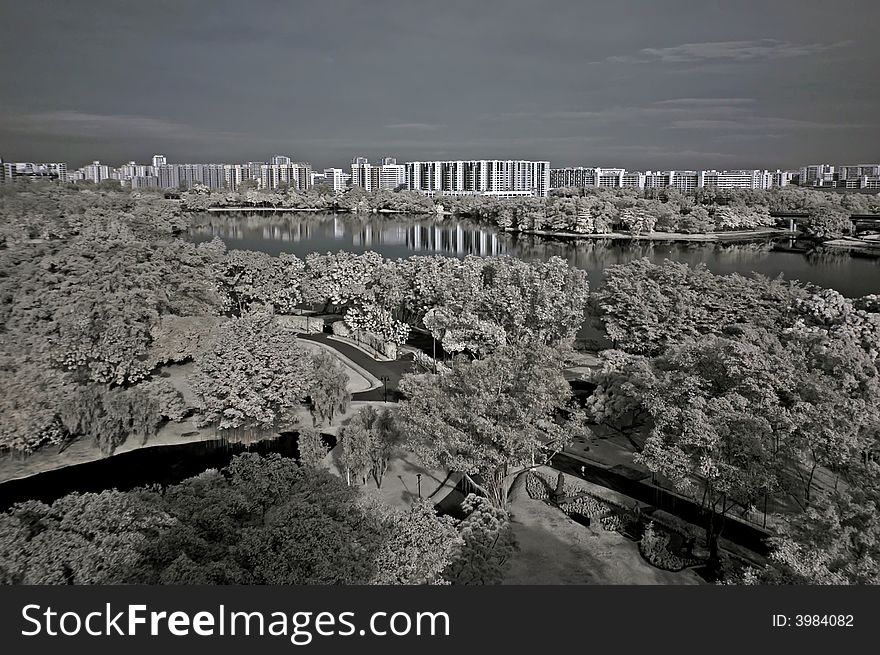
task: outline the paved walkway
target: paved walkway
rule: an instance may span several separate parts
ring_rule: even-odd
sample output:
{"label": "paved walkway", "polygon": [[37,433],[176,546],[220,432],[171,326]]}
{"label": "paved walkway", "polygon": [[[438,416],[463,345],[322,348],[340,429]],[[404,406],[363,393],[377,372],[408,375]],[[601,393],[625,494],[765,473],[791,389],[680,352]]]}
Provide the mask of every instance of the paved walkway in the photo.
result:
{"label": "paved walkway", "polygon": [[397,388],[400,380],[405,373],[413,372],[412,359],[410,354],[398,360],[386,361],[376,359],[359,348],[338,339],[332,339],[330,334],[322,333],[302,335],[298,337],[303,340],[318,342],[334,349],[381,381],[383,377],[387,378],[387,399],[385,386],[381,386],[371,390],[352,394],[352,400],[362,400],[395,401],[400,399],[401,395]]}

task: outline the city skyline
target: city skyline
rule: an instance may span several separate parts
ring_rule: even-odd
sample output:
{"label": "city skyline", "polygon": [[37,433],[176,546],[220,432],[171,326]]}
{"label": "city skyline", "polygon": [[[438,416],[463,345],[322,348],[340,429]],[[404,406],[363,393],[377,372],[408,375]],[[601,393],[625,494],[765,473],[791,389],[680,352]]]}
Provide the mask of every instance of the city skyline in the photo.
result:
{"label": "city skyline", "polygon": [[64,182],[114,182],[132,189],[155,188],[191,188],[202,186],[212,190],[238,190],[246,180],[262,190],[291,189],[304,192],[319,183],[329,185],[335,194],[356,186],[368,192],[409,190],[427,194],[518,196],[546,197],[551,190],[563,187],[588,187],[658,189],[670,187],[688,193],[700,188],[739,189],[765,189],[785,187],[790,184],[811,187],[880,190],[880,163],[814,163],[787,170],[749,169],[683,169],[633,170],[613,167],[589,166],[552,167],[550,161],[500,160],[446,160],[398,162],[396,158],[385,156],[375,163],[362,156],[352,157],[350,175],[339,167],[315,171],[311,163],[293,160],[290,156],[275,154],[267,161],[250,161],[246,163],[171,163],[165,154],[153,154],[150,164],[139,164],[133,160],[115,167],[95,161],[71,171],[66,162],[4,162],[0,156],[0,183],[16,178],[49,178]]}
{"label": "city skyline", "polygon": [[850,1],[829,5],[807,0],[796,8],[742,1],[736,13],[707,5],[629,1],[590,8],[578,3],[446,3],[426,21],[424,8],[408,3],[326,3],[299,12],[286,5],[255,3],[247,13],[231,3],[151,3],[119,12],[99,1],[84,7],[46,2],[4,5],[0,11],[0,54],[7,63],[0,87],[0,147],[6,160],[146,160],[157,151],[176,161],[250,161],[269,151],[289,151],[319,170],[336,164],[353,152],[395,152],[400,160],[511,159],[548,160],[563,166],[603,160],[628,169],[790,169],[806,161],[875,161],[880,132],[875,113],[880,92],[873,83],[880,54],[871,45],[880,10],[875,3]]}

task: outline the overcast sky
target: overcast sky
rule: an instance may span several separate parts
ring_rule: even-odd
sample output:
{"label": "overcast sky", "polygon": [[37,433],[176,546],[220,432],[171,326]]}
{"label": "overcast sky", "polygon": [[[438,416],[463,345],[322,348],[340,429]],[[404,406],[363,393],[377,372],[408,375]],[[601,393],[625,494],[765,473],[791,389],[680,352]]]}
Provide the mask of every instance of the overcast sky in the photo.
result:
{"label": "overcast sky", "polygon": [[224,162],[264,160],[276,152],[323,166],[346,166],[353,156],[396,156],[401,160],[447,158],[548,158],[553,165],[623,166],[631,168],[792,167],[811,162],[854,163],[880,160],[880,0],[794,1],[573,0],[291,1],[90,0],[83,2],[0,0],[0,156],[9,161],[66,161],[74,167],[95,158],[113,164],[163,153],[173,162]]}

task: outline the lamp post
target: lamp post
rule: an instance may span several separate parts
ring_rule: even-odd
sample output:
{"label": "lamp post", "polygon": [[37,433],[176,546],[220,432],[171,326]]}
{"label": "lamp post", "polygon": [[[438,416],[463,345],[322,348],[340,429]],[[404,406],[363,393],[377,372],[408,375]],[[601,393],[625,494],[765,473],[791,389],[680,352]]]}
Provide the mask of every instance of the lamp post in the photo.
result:
{"label": "lamp post", "polygon": [[418,495],[420,499],[422,497],[421,490],[421,479],[422,475],[421,473],[417,473],[416,475],[418,484]]}
{"label": "lamp post", "polygon": [[387,402],[387,384],[390,380],[389,377],[385,376],[381,376],[379,379],[381,380],[383,384],[384,390],[383,394],[384,402]]}

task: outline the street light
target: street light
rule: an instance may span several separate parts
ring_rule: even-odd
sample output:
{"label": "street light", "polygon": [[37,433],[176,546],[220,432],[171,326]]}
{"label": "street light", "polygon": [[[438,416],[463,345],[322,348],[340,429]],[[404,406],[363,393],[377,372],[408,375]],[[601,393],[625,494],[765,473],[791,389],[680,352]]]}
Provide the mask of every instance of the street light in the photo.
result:
{"label": "street light", "polygon": [[420,499],[422,497],[421,490],[421,479],[422,475],[421,473],[417,473],[416,475],[418,484],[418,495]]}
{"label": "street light", "polygon": [[384,402],[387,402],[387,384],[390,380],[390,378],[386,376],[382,376],[379,378],[381,382],[382,381],[384,388],[384,392],[383,396],[384,398]]}

